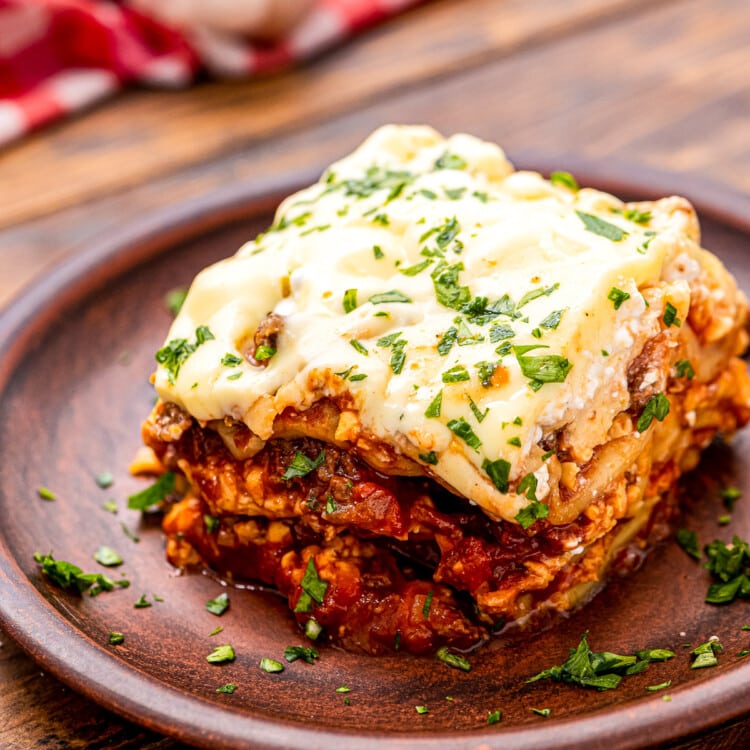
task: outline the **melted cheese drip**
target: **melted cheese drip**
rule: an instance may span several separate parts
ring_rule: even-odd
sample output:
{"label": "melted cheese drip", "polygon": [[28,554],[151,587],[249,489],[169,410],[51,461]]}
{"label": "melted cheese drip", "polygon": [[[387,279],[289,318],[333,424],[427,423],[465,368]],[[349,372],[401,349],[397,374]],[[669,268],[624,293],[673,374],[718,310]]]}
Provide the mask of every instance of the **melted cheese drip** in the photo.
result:
{"label": "melted cheese drip", "polygon": [[[538,443],[543,435],[579,420],[583,453],[604,440],[613,417],[628,404],[625,366],[657,330],[662,306],[647,307],[639,290],[659,280],[670,257],[699,254],[683,218],[655,214],[649,226],[638,225],[615,211],[624,205],[611,195],[587,189],[576,192],[529,172],[515,172],[499,147],[462,134],[445,139],[429,128],[387,126],[375,132],[355,153],[333,165],[320,182],[284,200],[273,228],[197,277],[168,338],[194,340],[197,326],[208,326],[215,338],[200,345],[186,360],[173,384],[162,366],[154,379],[161,399],[176,402],[201,422],[229,417],[243,422],[263,440],[271,436],[274,417],[288,407],[305,409],[323,397],[348,396],[358,410],[363,430],[415,460],[434,450],[438,462],[424,468],[495,516],[511,520],[529,501],[526,496],[499,492],[483,468],[485,461],[508,460],[512,485],[531,471],[537,479],[537,498],[546,496],[548,475]],[[431,274],[440,262],[439,251],[448,265],[461,264],[457,284],[492,302],[507,294],[517,304],[526,294],[547,290],[518,309],[519,317],[498,316],[483,325],[471,322],[466,314],[439,303]],[[513,329],[512,346],[547,346],[528,352],[528,356],[557,355],[572,364],[565,380],[532,389],[513,352],[499,357],[489,334],[494,323]],[[222,365],[222,357],[246,351],[261,320],[272,311],[285,318],[275,353],[267,367]],[[589,230],[577,211],[594,215],[626,232],[618,242]],[[377,341],[398,331],[403,341],[404,367],[398,375],[392,370],[393,349]],[[477,339],[457,342],[444,357],[436,345],[452,326]],[[487,388],[479,381],[480,362],[501,362],[500,378]],[[690,301],[685,280],[671,284],[670,298],[683,315]],[[481,445],[474,448],[447,426],[451,420],[464,420]],[[443,374],[455,367],[464,367],[470,379],[445,384]],[[424,412],[442,390],[441,416],[427,419]],[[395,291],[411,302],[379,302],[377,295]],[[630,296],[617,308],[608,296],[614,286]],[[356,289],[356,308],[345,313],[344,295]],[[558,327],[544,327],[541,322],[561,310]],[[458,225],[458,233],[446,242],[441,233]],[[365,379],[343,379],[347,372]]]}

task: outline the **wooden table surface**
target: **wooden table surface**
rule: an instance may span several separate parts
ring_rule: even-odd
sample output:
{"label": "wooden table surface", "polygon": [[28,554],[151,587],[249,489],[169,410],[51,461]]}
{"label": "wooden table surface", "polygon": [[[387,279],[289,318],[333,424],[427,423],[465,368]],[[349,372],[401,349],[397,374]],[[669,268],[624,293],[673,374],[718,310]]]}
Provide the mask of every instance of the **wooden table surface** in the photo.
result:
{"label": "wooden table surface", "polygon": [[[49,128],[0,152],[0,304],[8,303],[19,289],[61,258],[75,253],[93,238],[161,208],[220,188],[228,183],[307,175],[347,152],[377,126],[386,122],[428,123],[445,132],[465,131],[500,142],[516,163],[557,163],[561,169],[584,160],[603,169],[648,169],[671,174],[669,184],[718,186],[750,213],[750,3],[745,0],[525,0],[434,0],[366,33],[310,64],[257,81],[209,83],[178,92],[133,90],[81,116]],[[177,748],[177,743],[146,731],[96,706],[45,674],[0,630],[0,748]],[[750,721],[721,728],[713,736],[687,740],[683,747],[742,748],[750,747]]]}

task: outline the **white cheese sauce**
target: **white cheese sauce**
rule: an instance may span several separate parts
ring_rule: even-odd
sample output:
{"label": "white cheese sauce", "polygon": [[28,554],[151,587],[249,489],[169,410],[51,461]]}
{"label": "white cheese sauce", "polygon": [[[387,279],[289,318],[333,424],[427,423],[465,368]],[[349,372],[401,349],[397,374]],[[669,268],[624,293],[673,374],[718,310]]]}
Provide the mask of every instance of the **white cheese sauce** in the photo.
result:
{"label": "white cheese sauce", "polygon": [[[628,404],[625,365],[657,330],[659,310],[647,311],[639,290],[659,280],[679,238],[679,280],[692,275],[697,246],[661,216],[659,235],[624,216],[620,200],[592,189],[576,191],[531,172],[515,172],[499,147],[462,134],[445,139],[428,127],[387,126],[375,132],[355,153],[333,165],[318,183],[286,199],[278,209],[274,226],[231,257],[203,271],[194,282],[167,339],[195,340],[197,327],[206,325],[213,335],[183,361],[176,377],[161,365],[154,380],[161,399],[179,404],[200,421],[230,418],[242,421],[263,440],[271,436],[274,417],[288,407],[307,408],[321,398],[347,394],[357,407],[363,430],[418,462],[430,451],[437,455],[437,464],[425,464],[438,478],[497,517],[512,519],[530,499],[499,491],[488,475],[485,462],[508,461],[511,484],[533,471],[540,501],[548,491],[548,474],[536,445],[542,435],[580,419],[609,399],[612,417]],[[273,311],[284,318],[268,367],[221,364],[226,354],[244,356],[261,320]],[[449,296],[489,304],[506,299],[505,305],[475,317]],[[546,362],[557,373],[541,384],[522,371],[522,362],[533,369]],[[605,439],[610,420],[599,419],[587,438],[592,447]],[[440,392],[443,396],[439,417],[424,415]],[[404,342],[385,344],[385,336]],[[432,277],[442,267],[442,282]],[[612,294],[625,297],[617,306]],[[540,347],[520,352],[512,347]]]}

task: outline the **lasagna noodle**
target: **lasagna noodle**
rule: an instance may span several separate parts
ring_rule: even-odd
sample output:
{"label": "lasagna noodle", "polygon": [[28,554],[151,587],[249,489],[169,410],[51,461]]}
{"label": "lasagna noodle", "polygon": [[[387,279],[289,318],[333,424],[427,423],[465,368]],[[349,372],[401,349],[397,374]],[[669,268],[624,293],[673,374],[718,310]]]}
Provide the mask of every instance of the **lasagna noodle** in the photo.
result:
{"label": "lasagna noodle", "polygon": [[[463,135],[446,140],[427,128],[384,128],[313,186],[283,202],[272,230],[197,278],[161,352],[155,381],[161,399],[144,426],[144,437],[165,467],[186,475],[191,491],[165,516],[169,557],[176,565],[207,564],[229,577],[246,577],[279,587],[302,625],[312,616],[342,643],[376,653],[395,646],[422,653],[445,643],[467,648],[503,623],[524,623],[546,608],[568,610],[584,600],[634,545],[643,547],[667,513],[675,484],[717,432],[727,438],[750,417],[750,384],[740,355],[746,344],[746,301],[721,263],[700,247],[696,216],[684,198],[626,205],[610,195],[514,171],[497,148]],[[326,588],[324,599],[299,607],[310,559]],[[287,480],[281,478],[298,455],[306,457],[308,472]],[[208,532],[203,517],[219,519]]]}

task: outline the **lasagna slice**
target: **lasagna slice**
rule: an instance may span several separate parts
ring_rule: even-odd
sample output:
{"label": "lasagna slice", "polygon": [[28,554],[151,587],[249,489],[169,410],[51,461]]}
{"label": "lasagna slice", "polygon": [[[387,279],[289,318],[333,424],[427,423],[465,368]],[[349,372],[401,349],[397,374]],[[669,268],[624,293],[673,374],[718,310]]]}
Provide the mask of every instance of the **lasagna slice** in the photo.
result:
{"label": "lasagna slice", "polygon": [[185,476],[186,494],[169,508],[164,520],[169,558],[177,566],[206,565],[230,580],[253,580],[279,589],[304,632],[372,653],[398,649],[424,654],[444,645],[468,648],[510,624],[538,623],[545,613],[569,610],[590,597],[614,566],[627,566],[670,517],[676,483],[716,434],[727,437],[750,419],[750,382],[740,355],[746,347],[746,300],[719,259],[700,247],[698,222],[690,203],[676,196],[649,203],[626,203],[596,189],[579,189],[571,175],[515,171],[498,147],[463,134],[446,139],[427,127],[386,127],[377,131],[354,153],[331,167],[317,183],[284,200],[269,230],[197,276],[157,358],[158,403],[144,424],[144,438],[165,469]]}

